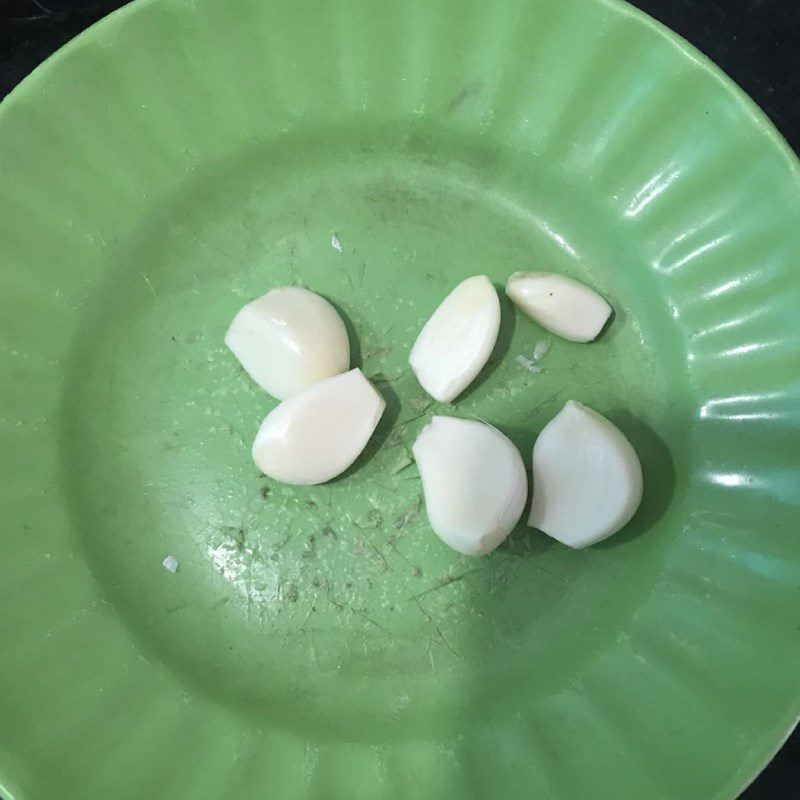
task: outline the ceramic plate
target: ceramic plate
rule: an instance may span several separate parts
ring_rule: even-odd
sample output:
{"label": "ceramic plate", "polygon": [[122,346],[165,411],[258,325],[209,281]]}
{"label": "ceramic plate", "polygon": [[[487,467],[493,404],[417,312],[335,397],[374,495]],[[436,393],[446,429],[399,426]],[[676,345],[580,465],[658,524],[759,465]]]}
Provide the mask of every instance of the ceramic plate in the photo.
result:
{"label": "ceramic plate", "polygon": [[[735,796],[778,747],[800,710],[800,540],[798,536],[800,171],[785,143],[749,100],[690,46],[625,4],[600,0],[505,0],[491,3],[250,0],[139,0],[77,38],[15,90],[0,111],[0,502],[3,554],[0,564],[0,790],[6,800],[281,798],[476,798],[726,800]],[[616,309],[609,331],[589,346],[554,340],[538,375],[515,362],[547,335],[504,301],[502,332],[489,366],[452,413],[489,420],[510,435],[528,459],[536,434],[570,397],[615,420],[641,454],[646,486],[642,509],[623,533],[602,545],[577,553],[522,525],[492,557],[472,561],[446,549],[428,528],[410,444],[437,406],[422,392],[406,366],[409,349],[422,323],[456,282],[482,272],[501,285],[513,270],[545,268],[578,277],[598,289]],[[305,284],[332,299],[349,324],[355,359],[388,400],[385,418],[357,467],[330,485],[302,488],[273,484],[255,469],[248,450],[261,419],[275,404],[246,377],[222,343],[225,329],[240,305],[279,284]],[[161,567],[168,554],[180,562],[175,575]]]}

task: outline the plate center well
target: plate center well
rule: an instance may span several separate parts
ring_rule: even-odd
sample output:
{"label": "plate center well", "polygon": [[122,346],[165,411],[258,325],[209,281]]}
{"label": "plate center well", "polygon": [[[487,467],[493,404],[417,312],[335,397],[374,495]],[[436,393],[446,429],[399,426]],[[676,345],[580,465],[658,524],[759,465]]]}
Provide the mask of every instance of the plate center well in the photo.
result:
{"label": "plate center well", "polygon": [[[643,511],[616,544],[575,553],[522,526],[490,559],[468,560],[445,548],[428,528],[411,443],[432,412],[477,417],[495,424],[515,440],[527,465],[535,435],[570,397],[589,404],[618,422],[640,452],[646,474],[670,474],[671,456],[658,431],[670,429],[675,397],[686,394],[678,334],[634,249],[614,239],[603,215],[539,163],[462,143],[458,158],[442,156],[435,137],[394,142],[326,133],[239,153],[196,174],[179,195],[157,204],[136,235],[109,258],[106,282],[97,291],[70,368],[64,422],[71,510],[84,551],[104,592],[149,656],[164,660],[191,685],[288,728],[356,739],[383,719],[386,739],[458,727],[472,705],[489,700],[500,708],[516,680],[551,690],[618,634],[656,579],[675,525],[664,524],[674,489],[668,480],[649,486]],[[353,359],[388,399],[385,417],[357,468],[327,486],[283,487],[258,475],[249,448],[260,421],[276,403],[251,382],[222,343],[225,329],[240,306],[276,285],[303,284],[326,296],[340,309],[353,337]],[[510,272],[524,268],[561,271],[583,279],[604,293],[616,308],[615,320],[599,341],[587,347],[553,339],[539,375],[525,371],[514,359],[550,336],[503,300],[503,327],[495,354],[477,384],[449,409],[430,402],[407,368],[408,352],[423,322],[454,284],[483,272],[501,287]],[[160,566],[168,554],[181,563],[174,576]]]}

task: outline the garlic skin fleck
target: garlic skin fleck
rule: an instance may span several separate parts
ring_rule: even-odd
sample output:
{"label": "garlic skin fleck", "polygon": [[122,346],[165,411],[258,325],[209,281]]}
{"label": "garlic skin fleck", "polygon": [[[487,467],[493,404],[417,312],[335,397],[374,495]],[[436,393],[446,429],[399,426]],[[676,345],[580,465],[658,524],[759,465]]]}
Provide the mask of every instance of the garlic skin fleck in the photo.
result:
{"label": "garlic skin fleck", "polygon": [[316,383],[304,391],[282,402],[264,420],[256,436],[252,451],[254,461],[264,474],[283,483],[302,485],[320,484],[332,479],[346,470],[361,453],[372,435],[385,409],[385,401],[359,369],[353,370]]}
{"label": "garlic skin fleck", "polygon": [[529,316],[549,331],[567,340],[584,343],[594,340],[601,332],[612,312],[612,308],[602,296],[584,284],[566,276],[542,272],[516,272],[509,278],[506,288],[507,296]]}
{"label": "garlic skin fleck", "polygon": [[513,443],[498,430],[483,422],[443,416],[434,416],[431,421],[420,433],[412,449],[421,474],[427,514],[431,527],[444,543],[460,553],[470,556],[480,556],[488,554],[504,541],[520,519],[527,501],[527,478],[522,458]]}
{"label": "garlic skin fleck", "polygon": [[460,283],[444,300],[425,324],[412,349],[409,362],[421,386],[437,401],[450,403],[469,386],[486,363],[495,345],[500,325],[500,305],[495,288],[486,276],[474,276]]}
{"label": "garlic skin fleck", "polygon": [[528,524],[573,548],[580,549],[601,541],[623,528],[634,515],[641,501],[643,489],[642,469],[636,453],[624,434],[607,419],[593,410],[575,401],[569,401],[558,415],[545,426],[533,447],[533,500]]}
{"label": "garlic skin fleck", "polygon": [[301,287],[278,287],[245,306],[237,313],[225,336],[225,342],[251,377],[267,392],[277,399],[282,400],[292,396],[318,381],[343,373],[349,369],[350,350],[347,332],[341,317],[329,302],[317,294]]}

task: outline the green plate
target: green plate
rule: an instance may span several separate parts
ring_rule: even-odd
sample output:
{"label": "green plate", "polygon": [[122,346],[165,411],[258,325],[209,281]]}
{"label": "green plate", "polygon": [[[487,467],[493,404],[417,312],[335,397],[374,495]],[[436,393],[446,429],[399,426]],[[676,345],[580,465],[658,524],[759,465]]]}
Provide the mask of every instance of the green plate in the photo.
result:
{"label": "green plate", "polygon": [[[800,172],[792,154],[761,113],[696,51],[639,13],[612,0],[532,0],[366,3],[359,0],[140,0],[79,37],[11,94],[0,112],[0,484],[3,556],[0,562],[0,791],[6,800],[261,799],[481,798],[722,800],[734,797],[779,746],[800,710],[799,353]],[[617,314],[607,334],[590,346],[555,340],[539,375],[518,366],[544,332],[504,302],[501,338],[490,365],[453,412],[495,422],[529,455],[537,431],[572,397],[611,417],[631,439],[643,460],[644,506],[622,534],[588,551],[574,552],[523,526],[486,560],[468,560],[445,548],[427,526],[409,443],[434,411],[407,368],[408,351],[423,321],[455,282],[481,272],[501,284],[513,270],[545,268],[580,277],[609,297]],[[221,340],[238,307],[277,284],[307,284],[333,300],[349,323],[357,361],[386,396],[388,413],[357,467],[326,487],[272,485],[252,465],[249,443],[272,401],[246,378]],[[176,575],[161,566],[170,553],[181,562]]]}

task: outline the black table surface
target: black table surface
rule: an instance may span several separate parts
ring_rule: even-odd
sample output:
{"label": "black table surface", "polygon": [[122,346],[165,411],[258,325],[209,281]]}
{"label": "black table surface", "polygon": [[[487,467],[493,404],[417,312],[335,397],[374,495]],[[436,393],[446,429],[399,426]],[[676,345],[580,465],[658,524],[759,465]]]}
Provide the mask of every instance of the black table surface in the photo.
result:
{"label": "black table surface", "polygon": [[[704,52],[753,97],[796,151],[800,152],[800,0],[633,0],[633,4],[672,28]],[[0,0],[0,99],[37,65],[79,32],[115,9],[125,4],[126,0]],[[740,800],[800,800],[800,733],[798,729],[763,773],[741,796]]]}

